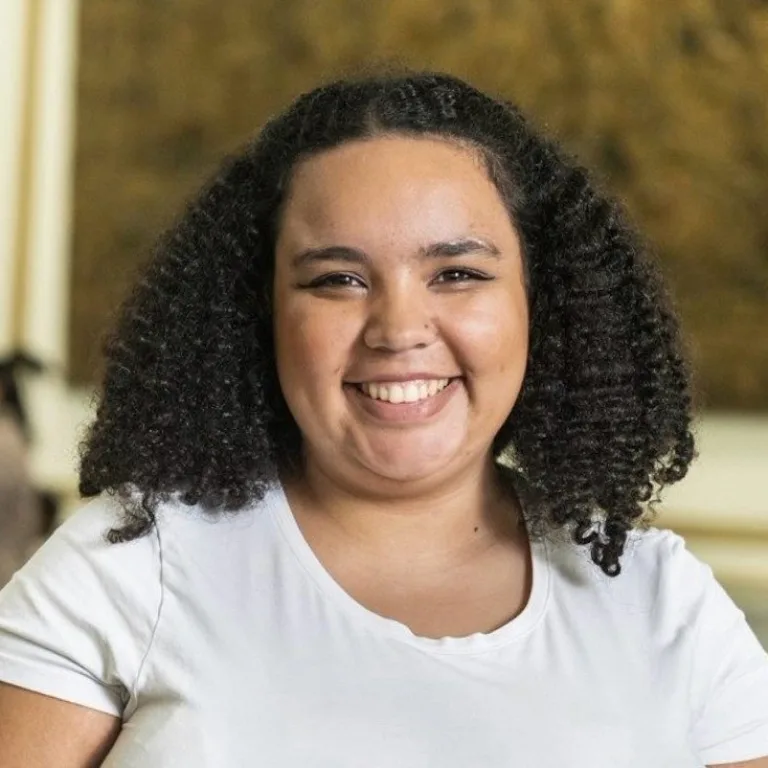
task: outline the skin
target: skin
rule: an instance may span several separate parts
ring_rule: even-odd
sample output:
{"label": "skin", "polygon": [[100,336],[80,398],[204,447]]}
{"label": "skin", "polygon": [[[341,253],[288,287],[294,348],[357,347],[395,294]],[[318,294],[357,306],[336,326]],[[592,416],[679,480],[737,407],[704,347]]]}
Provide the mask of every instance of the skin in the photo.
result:
{"label": "skin", "polygon": [[768,756],[749,761],[734,763],[710,765],[708,768],[768,768]]}
{"label": "skin", "polygon": [[[524,374],[528,340],[528,318],[520,242],[501,200],[475,154],[441,140],[382,138],[365,142],[353,142],[303,162],[295,172],[284,209],[276,247],[275,312],[277,363],[283,392],[306,440],[308,464],[364,497],[412,497],[439,488],[458,471],[463,481],[469,468],[474,476],[488,461],[490,442],[515,402]],[[439,417],[428,422],[374,423],[355,408],[344,383],[406,377],[415,372],[426,372],[438,377],[462,377],[458,394]],[[463,241],[476,242],[475,251],[457,255],[428,255],[428,249]],[[354,250],[356,254],[331,253],[300,261],[306,251],[333,248]],[[333,450],[333,461],[322,461]]]}
{"label": "skin", "polygon": [[100,765],[114,743],[120,731],[120,720],[104,713],[12,686],[0,683],[0,764],[5,768],[94,768]]}
{"label": "skin", "polygon": [[[305,470],[302,478],[284,483],[298,524],[324,565],[350,594],[371,609],[404,622],[414,631],[437,636],[490,630],[508,621],[525,604],[530,570],[528,544],[516,523],[517,503],[500,492],[490,450],[492,440],[513,406],[522,384],[528,349],[528,313],[521,243],[497,190],[475,151],[443,140],[383,137],[347,144],[306,160],[294,172],[282,214],[276,246],[274,295],[277,366],[283,393],[305,439]],[[394,379],[453,378],[442,407],[427,418],[371,415],[354,384]]]}
{"label": "skin", "polygon": [[[345,146],[304,162],[295,173],[283,215],[276,253],[275,324],[279,374],[286,398],[306,439],[306,472],[285,484],[295,515],[318,556],[351,595],[383,615],[400,618],[420,635],[462,635],[498,627],[523,607],[529,590],[530,565],[524,533],[516,523],[517,503],[499,490],[489,451],[493,436],[517,398],[525,367],[528,322],[519,240],[495,190],[473,153],[442,141],[379,139]],[[100,765],[120,732],[120,719],[46,696],[0,683],[0,764],[5,768],[82,768]],[[429,419],[379,420],[357,407],[343,383],[417,371],[459,378],[443,408]],[[299,253],[333,245],[357,249],[366,259],[316,259],[296,266]],[[430,245],[469,239],[494,246],[458,255],[426,255]],[[358,276],[333,287],[306,289],[305,285],[321,275],[341,272]],[[492,275],[492,280],[459,279],[458,268]],[[722,768],[768,768],[768,757]]]}

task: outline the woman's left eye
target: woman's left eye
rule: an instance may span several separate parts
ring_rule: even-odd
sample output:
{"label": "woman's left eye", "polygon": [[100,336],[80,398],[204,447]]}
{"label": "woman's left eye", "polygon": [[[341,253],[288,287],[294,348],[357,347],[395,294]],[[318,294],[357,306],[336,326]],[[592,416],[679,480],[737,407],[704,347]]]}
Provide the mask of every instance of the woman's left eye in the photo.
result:
{"label": "woman's left eye", "polygon": [[444,270],[437,275],[434,281],[438,283],[459,283],[471,281],[486,281],[494,279],[490,275],[472,270],[453,268]]}

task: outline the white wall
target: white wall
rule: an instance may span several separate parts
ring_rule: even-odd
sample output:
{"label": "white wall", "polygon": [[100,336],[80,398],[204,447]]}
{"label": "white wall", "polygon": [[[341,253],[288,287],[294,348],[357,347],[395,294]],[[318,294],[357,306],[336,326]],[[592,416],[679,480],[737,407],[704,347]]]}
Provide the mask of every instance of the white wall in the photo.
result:
{"label": "white wall", "polygon": [[34,153],[31,175],[27,295],[22,338],[24,347],[50,363],[64,364],[66,356],[71,209],[72,205],[75,98],[76,92],[77,0],[43,0],[41,4],[40,26],[38,31],[37,66],[38,79],[34,113],[36,119],[32,131]]}
{"label": "white wall", "polygon": [[683,532],[691,550],[714,569],[719,578],[730,588],[759,590],[759,595],[768,596],[768,492],[765,480],[768,470],[768,415],[756,416],[720,414],[707,414],[701,423],[698,436],[699,455],[686,478],[666,492],[659,523]]}
{"label": "white wall", "polygon": [[[36,439],[31,466],[39,481],[50,487],[70,488],[73,484],[74,450],[76,427],[86,416],[89,393],[70,389],[64,383],[61,367],[66,363],[73,145],[74,131],[78,0],[1,0],[0,5],[0,102],[3,106],[0,124],[0,354],[6,354],[17,342],[55,368],[48,377],[28,380],[26,393]],[[23,322],[15,339],[11,319],[16,272],[24,261],[26,272]],[[18,253],[18,214],[27,208],[25,258]],[[25,100],[30,98],[33,123],[24,135]],[[31,141],[31,164],[23,167],[22,140]],[[32,40],[37,57],[30,68],[26,67]],[[21,205],[20,193],[27,191],[26,207]],[[37,3],[38,13],[32,13],[33,3]]]}
{"label": "white wall", "polygon": [[702,419],[697,436],[700,455],[691,468],[689,476],[679,484],[671,488],[665,496],[667,507],[679,510],[676,514],[681,521],[694,518],[697,524],[705,524],[714,529],[730,528],[735,524],[745,528],[768,532],[768,419],[768,415],[742,415],[709,413]]}
{"label": "white wall", "polygon": [[26,29],[28,5],[24,0],[4,0],[0,5],[0,200],[0,355],[7,353],[11,340],[12,293],[14,285],[14,257],[20,168],[19,157],[21,141],[22,116],[25,72],[24,68],[26,48]]}

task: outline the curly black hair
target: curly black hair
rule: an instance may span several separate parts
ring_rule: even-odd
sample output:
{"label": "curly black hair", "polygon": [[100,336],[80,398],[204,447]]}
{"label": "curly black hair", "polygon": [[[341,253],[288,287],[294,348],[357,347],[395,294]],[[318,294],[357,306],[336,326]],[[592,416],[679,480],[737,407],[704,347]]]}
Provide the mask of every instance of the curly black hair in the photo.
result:
{"label": "curly black hair", "polygon": [[690,384],[677,321],[647,248],[628,221],[620,204],[600,191],[588,172],[530,126],[518,109],[446,74],[405,72],[334,81],[301,96],[226,163],[162,239],[105,345],[106,370],[96,418],[81,448],[80,491],[86,497],[109,491],[125,502],[126,518],[109,536],[113,542],[135,539],[152,528],[158,504],[172,495],[212,511],[235,510],[262,497],[281,472],[296,468],[302,438],[280,392],[274,358],[271,302],[275,233],[287,185],[297,161],[349,141],[384,135],[431,135],[454,141],[479,151],[523,242],[531,317],[529,357],[521,394],[491,447],[497,459],[507,455],[536,493],[536,503],[526,510],[526,522],[534,537],[566,527],[575,542],[588,547],[595,563],[608,575],[617,575],[629,530],[641,524],[663,486],[681,480],[694,456]]}

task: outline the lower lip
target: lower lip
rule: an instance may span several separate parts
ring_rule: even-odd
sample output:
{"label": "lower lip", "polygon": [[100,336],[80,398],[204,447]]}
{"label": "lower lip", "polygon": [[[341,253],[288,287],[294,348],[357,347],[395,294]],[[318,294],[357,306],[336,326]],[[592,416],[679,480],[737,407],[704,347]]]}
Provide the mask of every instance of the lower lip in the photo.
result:
{"label": "lower lip", "polygon": [[430,419],[441,411],[458,390],[460,383],[460,379],[452,379],[446,387],[433,396],[411,403],[402,403],[396,404],[381,400],[376,400],[365,395],[356,385],[345,385],[344,387],[357,405],[367,414],[379,420],[394,423],[407,423],[418,422]]}

